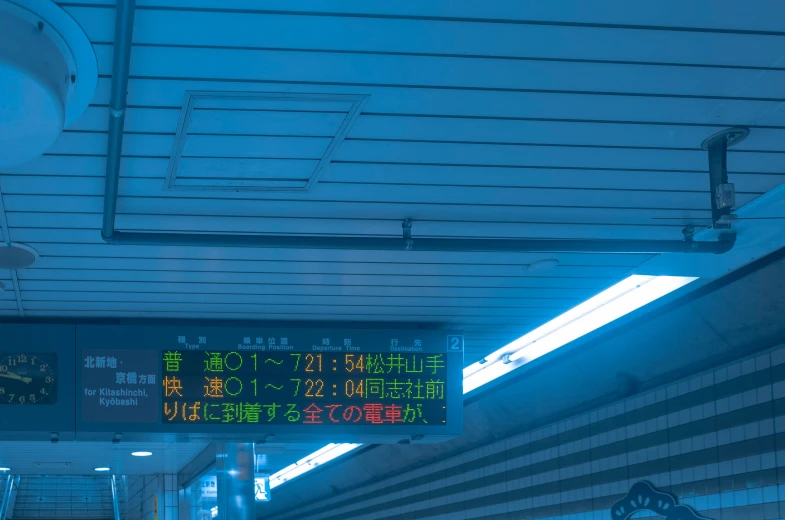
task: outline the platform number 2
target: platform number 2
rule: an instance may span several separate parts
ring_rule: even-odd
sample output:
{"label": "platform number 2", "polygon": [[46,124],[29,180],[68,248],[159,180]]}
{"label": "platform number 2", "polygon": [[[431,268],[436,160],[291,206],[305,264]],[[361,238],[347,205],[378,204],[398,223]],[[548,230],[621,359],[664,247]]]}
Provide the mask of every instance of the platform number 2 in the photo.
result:
{"label": "platform number 2", "polygon": [[464,337],[457,335],[451,335],[447,337],[447,351],[463,351],[464,345]]}

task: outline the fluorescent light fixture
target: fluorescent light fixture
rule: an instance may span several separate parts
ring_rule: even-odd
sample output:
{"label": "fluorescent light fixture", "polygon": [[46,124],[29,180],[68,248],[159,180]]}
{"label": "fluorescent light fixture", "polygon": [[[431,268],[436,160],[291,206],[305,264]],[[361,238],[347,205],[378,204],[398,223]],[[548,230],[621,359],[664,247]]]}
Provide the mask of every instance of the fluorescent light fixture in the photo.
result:
{"label": "fluorescent light fixture", "polygon": [[0,471],[5,472],[7,472],[11,470],[11,468],[5,467],[0,467]]}
{"label": "fluorescent light fixture", "polygon": [[270,489],[274,488],[307,472],[316,467],[343,455],[362,445],[349,443],[337,444],[333,443],[326,446],[291,465],[270,476],[269,483]]}
{"label": "fluorescent light fixture", "polygon": [[[463,393],[466,394],[518,368],[610,323],[694,281],[695,277],[633,275],[591,298],[494,352],[482,360],[464,368]],[[361,444],[330,444],[270,476],[270,489],[274,488],[361,446]]]}
{"label": "fluorescent light fixture", "polygon": [[135,451],[137,452],[132,452],[131,455],[135,457],[148,457],[153,455],[153,453],[148,451]]}
{"label": "fluorescent light fixture", "polygon": [[96,466],[95,471],[100,472],[106,472],[110,470],[110,468],[108,467],[97,467]]}
{"label": "fluorescent light fixture", "polygon": [[478,362],[464,368],[464,395],[514,370],[618,319],[696,280],[695,277],[657,276],[633,275],[620,282],[487,356],[482,363]]}

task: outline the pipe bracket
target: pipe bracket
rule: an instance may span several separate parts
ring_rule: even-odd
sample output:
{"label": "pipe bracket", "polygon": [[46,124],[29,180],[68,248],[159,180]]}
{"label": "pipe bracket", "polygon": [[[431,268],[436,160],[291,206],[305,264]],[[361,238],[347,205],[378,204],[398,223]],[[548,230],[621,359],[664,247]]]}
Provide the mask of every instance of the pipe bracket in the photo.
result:
{"label": "pipe bracket", "polygon": [[404,250],[409,251],[413,250],[414,246],[412,235],[412,220],[407,218],[402,223],[403,239],[404,237],[405,243]]}

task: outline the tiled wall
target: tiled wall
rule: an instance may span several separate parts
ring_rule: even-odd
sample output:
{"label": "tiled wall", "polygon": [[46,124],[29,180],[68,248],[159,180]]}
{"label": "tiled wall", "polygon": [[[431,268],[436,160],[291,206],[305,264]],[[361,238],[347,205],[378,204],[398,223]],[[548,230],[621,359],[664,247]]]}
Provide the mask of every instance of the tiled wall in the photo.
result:
{"label": "tiled wall", "polygon": [[672,493],[706,517],[715,520],[750,520],[785,519],[785,348],[780,348],[722,367],[543,428],[500,441],[435,464],[391,478],[285,514],[279,518],[306,520],[442,520],[480,519],[493,520],[544,519],[562,520],[611,519],[610,508],[637,480],[647,480],[659,488]]}
{"label": "tiled wall", "polygon": [[[125,514],[121,517],[125,520],[178,520],[178,500],[177,479],[176,475],[169,475],[160,474],[148,476],[136,476],[128,477],[128,497]],[[156,496],[157,500],[158,517],[155,519],[155,506]]]}

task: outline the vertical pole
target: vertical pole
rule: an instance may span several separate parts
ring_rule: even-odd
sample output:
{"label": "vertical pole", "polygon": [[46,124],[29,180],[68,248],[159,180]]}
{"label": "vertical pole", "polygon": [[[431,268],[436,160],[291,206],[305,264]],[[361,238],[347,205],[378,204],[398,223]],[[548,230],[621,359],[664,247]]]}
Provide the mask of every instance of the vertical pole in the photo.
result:
{"label": "vertical pole", "polygon": [[255,480],[255,452],[253,443],[221,443],[217,444],[216,462],[218,493],[218,520],[256,520],[256,515],[254,478]]}
{"label": "vertical pole", "polygon": [[716,191],[718,186],[728,183],[727,162],[727,153],[728,143],[727,139],[724,138],[715,140],[708,148],[709,171],[710,181],[710,191],[712,214],[712,219],[715,224],[722,216],[731,214],[731,207],[719,208],[717,205]]}
{"label": "vertical pole", "polygon": [[114,520],[121,520],[119,506],[119,501],[117,485],[115,474],[110,477],[110,483],[112,498]]}
{"label": "vertical pole", "polygon": [[7,476],[3,491],[2,502],[0,502],[0,520],[6,520],[8,511],[10,505],[12,493],[14,482],[14,477],[11,475],[7,475]]}
{"label": "vertical pole", "polygon": [[[750,131],[748,127],[732,127],[720,131],[705,139],[701,144],[701,148],[708,152],[708,159],[712,216],[712,224],[715,229],[732,230],[732,218],[724,218],[732,215],[732,207],[735,203],[733,187],[728,183],[727,154],[729,148],[741,142],[749,135]],[[730,230],[720,237],[720,242],[735,234]]]}

